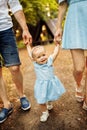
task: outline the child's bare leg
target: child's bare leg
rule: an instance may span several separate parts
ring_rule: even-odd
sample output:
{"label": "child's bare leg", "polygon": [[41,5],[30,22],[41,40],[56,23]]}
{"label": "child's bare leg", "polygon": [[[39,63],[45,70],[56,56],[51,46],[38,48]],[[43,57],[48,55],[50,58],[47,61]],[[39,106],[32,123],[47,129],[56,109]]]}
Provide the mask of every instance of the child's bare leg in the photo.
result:
{"label": "child's bare leg", "polygon": [[40,105],[41,112],[45,112],[47,109],[46,104],[40,104],[39,107]]}

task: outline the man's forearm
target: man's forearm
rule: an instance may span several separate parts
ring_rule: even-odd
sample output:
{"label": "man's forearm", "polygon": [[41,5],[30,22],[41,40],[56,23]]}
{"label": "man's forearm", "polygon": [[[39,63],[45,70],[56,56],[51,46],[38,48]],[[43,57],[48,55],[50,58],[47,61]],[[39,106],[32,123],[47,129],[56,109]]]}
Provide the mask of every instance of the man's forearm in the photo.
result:
{"label": "man's forearm", "polygon": [[26,22],[25,16],[23,12],[23,10],[20,10],[16,12],[15,11],[14,15],[16,19],[21,27],[23,31],[25,30],[29,30],[28,29]]}

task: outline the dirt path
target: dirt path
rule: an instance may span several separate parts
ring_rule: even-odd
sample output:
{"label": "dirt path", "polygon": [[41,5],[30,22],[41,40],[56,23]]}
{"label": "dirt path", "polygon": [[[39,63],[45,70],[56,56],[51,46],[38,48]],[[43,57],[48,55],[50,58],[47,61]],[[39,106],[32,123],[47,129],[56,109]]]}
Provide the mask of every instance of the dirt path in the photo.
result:
{"label": "dirt path", "polygon": [[[35,99],[34,98],[33,89],[35,78],[34,70],[31,62],[28,56],[26,49],[18,51],[20,52],[20,56],[22,63],[21,69],[23,73],[24,77],[24,80],[25,92],[31,102],[31,106],[32,104],[30,111],[24,112],[19,108],[20,106],[19,100],[17,100],[17,96],[15,87],[13,83],[11,81],[9,82],[8,83],[10,87],[9,89],[8,87],[8,94],[9,98],[14,104],[14,111],[9,117],[3,124],[0,124],[0,130],[87,130],[87,112],[82,109],[82,103],[77,103],[77,100],[76,102],[74,94],[75,92],[75,83],[72,74],[72,68],[73,68],[71,56],[69,51],[67,51],[61,50],[61,51],[57,59],[54,64],[55,66],[55,72],[57,76],[58,76],[64,85],[66,89],[66,93],[57,101],[54,102],[54,109],[50,112],[50,116],[47,122],[43,123],[40,122],[39,119],[40,114],[38,106]],[[48,55],[53,49],[53,45],[49,45],[45,47],[48,51]]]}

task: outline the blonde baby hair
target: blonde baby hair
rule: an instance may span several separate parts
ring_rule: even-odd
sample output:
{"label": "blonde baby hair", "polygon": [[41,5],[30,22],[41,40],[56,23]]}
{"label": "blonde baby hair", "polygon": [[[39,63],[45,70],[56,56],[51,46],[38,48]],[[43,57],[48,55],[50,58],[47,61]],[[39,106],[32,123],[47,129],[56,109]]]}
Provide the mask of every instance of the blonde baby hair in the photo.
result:
{"label": "blonde baby hair", "polygon": [[33,47],[31,51],[31,57],[34,58],[34,52],[36,49],[43,48],[43,49],[45,48],[41,45],[36,45],[38,46]]}

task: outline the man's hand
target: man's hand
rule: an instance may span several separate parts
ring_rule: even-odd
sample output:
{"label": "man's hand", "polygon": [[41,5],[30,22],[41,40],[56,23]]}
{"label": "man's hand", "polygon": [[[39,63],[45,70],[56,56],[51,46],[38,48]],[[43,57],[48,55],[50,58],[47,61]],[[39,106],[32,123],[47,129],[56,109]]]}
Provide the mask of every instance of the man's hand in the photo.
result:
{"label": "man's hand", "polygon": [[23,29],[22,37],[25,45],[29,44],[30,46],[32,43],[32,37],[29,31],[28,30],[28,29],[24,30]]}

